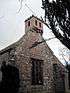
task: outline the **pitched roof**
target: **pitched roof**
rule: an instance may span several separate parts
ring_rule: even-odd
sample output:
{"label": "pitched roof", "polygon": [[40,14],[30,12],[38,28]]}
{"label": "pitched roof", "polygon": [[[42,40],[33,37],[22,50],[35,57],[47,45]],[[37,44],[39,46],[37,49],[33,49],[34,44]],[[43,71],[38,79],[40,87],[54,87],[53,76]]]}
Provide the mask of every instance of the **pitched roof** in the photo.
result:
{"label": "pitched roof", "polygon": [[29,20],[34,17],[35,18],[40,21],[42,22],[42,20],[36,16],[33,15],[31,16],[25,20],[25,22]]}

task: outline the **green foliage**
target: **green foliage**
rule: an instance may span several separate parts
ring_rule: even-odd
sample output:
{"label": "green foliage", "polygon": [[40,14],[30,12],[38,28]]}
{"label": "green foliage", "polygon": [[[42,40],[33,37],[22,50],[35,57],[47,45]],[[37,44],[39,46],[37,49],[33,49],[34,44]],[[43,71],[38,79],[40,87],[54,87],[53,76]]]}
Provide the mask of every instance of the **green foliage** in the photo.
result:
{"label": "green foliage", "polygon": [[52,0],[52,2],[49,2],[49,0],[42,0],[43,9],[45,10],[45,22],[47,18],[49,22],[48,23],[49,26],[56,37],[57,38],[68,48],[70,49],[70,1],[68,0],[55,0],[57,1]]}

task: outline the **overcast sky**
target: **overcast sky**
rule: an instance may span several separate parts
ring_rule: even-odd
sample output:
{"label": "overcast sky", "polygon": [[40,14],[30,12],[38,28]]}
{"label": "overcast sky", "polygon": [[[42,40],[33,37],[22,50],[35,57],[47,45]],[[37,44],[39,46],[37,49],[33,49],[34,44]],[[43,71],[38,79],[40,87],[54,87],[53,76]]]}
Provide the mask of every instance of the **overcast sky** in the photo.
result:
{"label": "overcast sky", "polygon": [[[24,33],[24,23],[25,19],[29,17],[33,14],[39,17],[44,14],[42,13],[44,12],[41,8],[41,0],[23,0],[22,7],[21,11],[18,13],[20,6],[20,2],[19,1],[21,0],[0,0],[0,49],[1,49],[18,40]],[[33,12],[31,12],[28,8],[29,6],[31,10],[32,9]],[[27,3],[28,7],[26,7],[25,3],[26,5]]]}
{"label": "overcast sky", "polygon": [[[23,0],[22,7],[22,8],[18,14],[18,12],[20,8],[20,6],[21,6],[19,1],[22,1],[20,0],[0,0],[0,50],[6,47],[20,39],[24,34],[25,32],[24,23],[25,19],[26,19],[32,15],[33,14],[39,17],[40,18],[41,16],[44,17],[44,9],[43,11],[41,7],[43,6],[41,5],[42,1],[41,3],[42,0]],[[55,55],[58,56],[59,56],[59,48],[62,47],[62,46],[59,41],[56,40],[58,39],[52,39],[54,40],[49,40],[51,41],[47,42],[48,44],[54,52]],[[45,26],[44,27],[44,32],[43,36],[46,40],[46,38],[51,38],[53,36],[50,30]]]}

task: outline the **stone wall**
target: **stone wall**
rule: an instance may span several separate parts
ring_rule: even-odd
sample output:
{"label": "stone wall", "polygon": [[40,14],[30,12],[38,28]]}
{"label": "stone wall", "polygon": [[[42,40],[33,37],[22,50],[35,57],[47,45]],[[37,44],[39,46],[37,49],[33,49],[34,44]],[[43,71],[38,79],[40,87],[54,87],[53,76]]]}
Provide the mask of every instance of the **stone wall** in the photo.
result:
{"label": "stone wall", "polygon": [[64,65],[54,56],[54,58],[56,62],[57,63],[53,62],[53,69],[54,83],[55,91],[58,93],[63,93],[68,91],[68,72]]}
{"label": "stone wall", "polygon": [[[53,77],[51,77],[52,75],[52,67],[51,60],[49,60],[52,55],[52,54],[49,49],[48,46],[44,43],[41,44],[36,46],[36,47],[31,48],[32,45],[36,42],[41,42],[43,39],[40,34],[39,34],[35,32],[29,31],[31,32],[28,32],[26,36],[22,41],[24,41],[20,44],[21,45],[17,47],[16,50],[17,63],[20,69],[22,82],[25,82],[25,86],[27,86],[27,89],[22,89],[26,91],[26,90],[34,92],[35,91],[35,93],[36,93],[36,91],[41,91],[52,92],[53,90],[53,86],[52,81],[53,83]],[[31,58],[33,58],[43,60],[43,85],[37,85],[35,86],[31,85]],[[48,57],[48,61],[47,59]],[[47,46],[47,49],[46,47]]]}
{"label": "stone wall", "polygon": [[[13,46],[9,46],[8,48],[3,51],[5,52],[1,51],[0,54],[0,65],[4,59],[7,63],[7,65],[10,59],[14,59],[15,60],[14,63],[15,61],[14,65],[18,68],[20,73],[19,72],[20,76],[20,84],[19,93],[39,93],[37,92],[41,93],[43,92],[46,93],[55,93],[54,78],[53,67],[53,63],[57,63],[56,57],[55,59],[53,53],[50,49],[46,43],[47,42],[43,42],[39,44],[35,45],[37,46],[32,46],[36,43],[40,43],[39,42],[43,41],[43,40],[42,36],[38,33],[35,33],[37,32],[32,30],[30,31],[29,31],[15,44]],[[31,58],[43,60],[43,85],[32,85],[31,83],[32,79],[31,74],[32,70],[31,72],[32,63],[31,62]],[[58,67],[58,70],[56,71],[60,72]],[[61,67],[59,65],[60,69]],[[9,50],[10,49],[12,50]],[[60,85],[60,82],[59,83]]]}

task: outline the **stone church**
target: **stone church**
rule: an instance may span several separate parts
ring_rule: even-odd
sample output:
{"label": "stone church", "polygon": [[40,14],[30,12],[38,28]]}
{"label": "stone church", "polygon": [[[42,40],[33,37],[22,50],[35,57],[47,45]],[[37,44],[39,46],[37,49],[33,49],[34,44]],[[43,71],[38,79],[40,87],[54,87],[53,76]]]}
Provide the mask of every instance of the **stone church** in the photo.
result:
{"label": "stone church", "polygon": [[[38,18],[36,16],[32,15],[31,17],[26,20],[25,21],[25,34],[20,40],[4,49],[0,51],[0,67],[1,67],[3,62],[5,61],[7,66],[9,64],[17,68],[19,71],[20,84],[19,91],[18,93],[63,93],[68,90],[68,81],[67,77],[68,77],[67,71],[64,66],[57,58],[53,53],[51,49],[50,49],[45,41],[42,36],[43,32],[43,25],[42,21]],[[17,81],[17,78],[16,79]]]}

